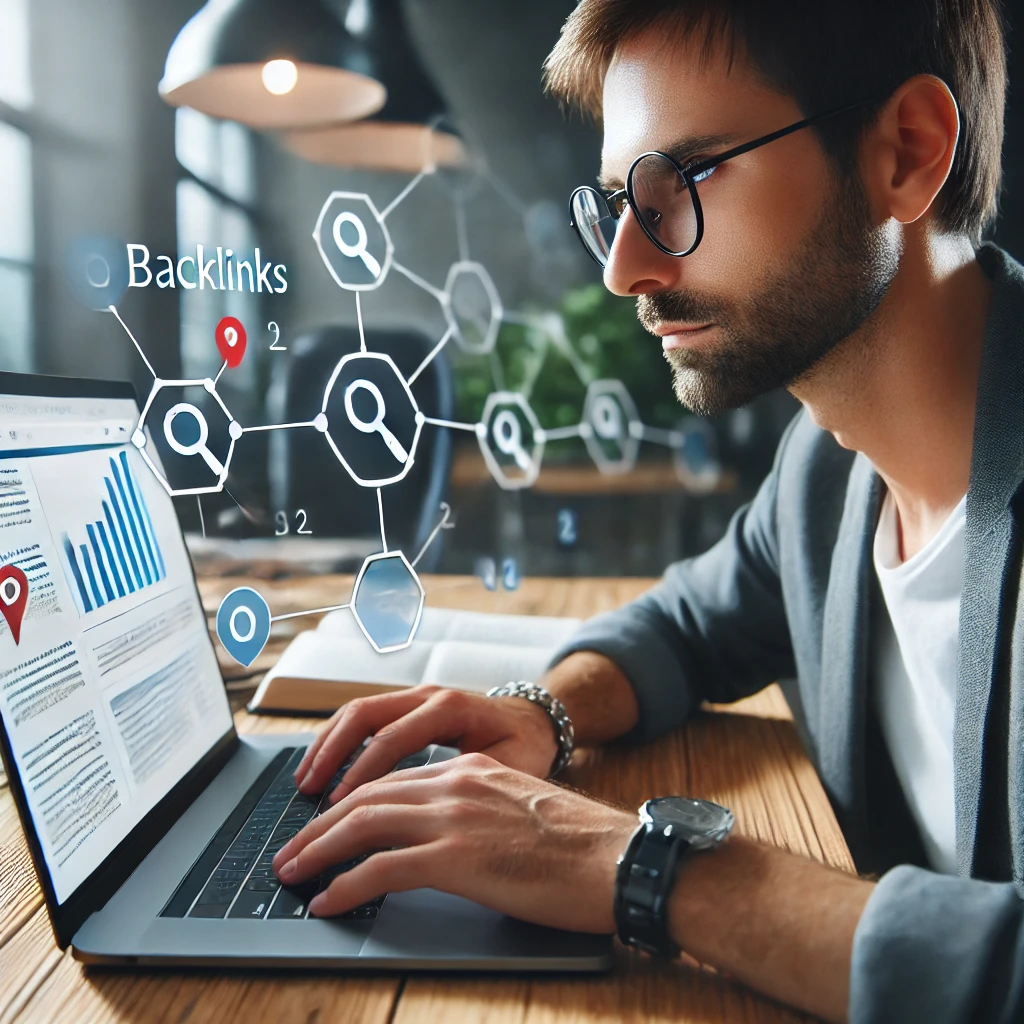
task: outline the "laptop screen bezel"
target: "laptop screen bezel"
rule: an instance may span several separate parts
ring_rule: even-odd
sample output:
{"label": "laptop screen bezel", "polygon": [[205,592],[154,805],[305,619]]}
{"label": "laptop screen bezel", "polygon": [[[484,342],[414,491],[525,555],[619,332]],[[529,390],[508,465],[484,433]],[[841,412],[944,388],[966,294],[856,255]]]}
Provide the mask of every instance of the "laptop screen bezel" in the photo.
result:
{"label": "laptop screen bezel", "polygon": [[[215,777],[233,753],[239,741],[232,716],[229,728],[200,759],[132,829],[91,874],[60,904],[57,899],[43,851],[20,779],[4,721],[0,715],[0,752],[57,943],[62,950],[71,943],[75,933],[93,912],[100,909],[123,884],[187,808]],[[137,394],[131,382],[24,374],[0,371],[0,394],[47,398],[127,399],[139,406]],[[201,596],[193,572],[193,583],[201,604]],[[213,650],[213,643],[207,630],[207,639]]]}

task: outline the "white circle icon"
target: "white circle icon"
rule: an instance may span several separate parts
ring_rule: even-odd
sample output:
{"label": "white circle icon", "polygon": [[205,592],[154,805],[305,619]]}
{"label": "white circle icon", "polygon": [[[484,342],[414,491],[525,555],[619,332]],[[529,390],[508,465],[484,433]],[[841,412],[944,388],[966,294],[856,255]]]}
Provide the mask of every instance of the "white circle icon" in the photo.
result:
{"label": "white circle icon", "polygon": [[[111,282],[111,272],[109,263],[103,256],[94,253],[89,256],[86,268],[86,278],[90,286],[97,289],[107,288]],[[94,278],[94,267],[100,271]]]}
{"label": "white circle icon", "polygon": [[[235,609],[232,613],[229,622],[229,630],[234,640],[239,643],[247,643],[254,637],[256,629],[256,619],[254,614],[251,609],[243,605]],[[236,619],[241,615],[248,617],[248,627],[247,631],[244,635],[240,633],[236,625]]]}
{"label": "white circle icon", "polygon": [[0,588],[0,599],[2,599],[5,605],[10,606],[16,603],[21,594],[21,584],[16,580],[9,577]]}
{"label": "white circle icon", "polygon": [[[409,453],[394,434],[383,422],[386,411],[384,397],[375,383],[362,378],[358,378],[349,383],[344,392],[344,405],[347,417],[353,426],[362,433],[378,433],[396,459],[403,465],[408,461]],[[376,412],[373,418],[368,421],[361,419],[354,410],[352,396],[357,390],[365,390],[374,398],[376,405]]]}

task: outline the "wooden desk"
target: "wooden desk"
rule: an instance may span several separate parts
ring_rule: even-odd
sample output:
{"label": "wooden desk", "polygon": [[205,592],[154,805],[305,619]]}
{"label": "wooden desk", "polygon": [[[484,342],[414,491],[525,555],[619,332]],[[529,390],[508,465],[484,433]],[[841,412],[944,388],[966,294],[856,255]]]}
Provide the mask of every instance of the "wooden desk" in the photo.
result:
{"label": "wooden desk", "polygon": [[[0,789],[0,1021],[178,1021],[252,1024],[257,1021],[335,1021],[347,1024],[454,1024],[547,1024],[551,1022],[784,1022],[804,1019],[695,964],[659,965],[620,947],[615,971],[603,977],[408,976],[336,973],[298,976],[264,971],[223,976],[195,971],[148,975],[86,969],[55,947],[8,788]],[[850,871],[853,864],[818,778],[801,749],[781,692],[775,686],[749,701],[703,714],[684,728],[643,749],[586,751],[566,774],[566,782],[632,808],[653,794],[682,793],[715,799],[734,809],[741,832]],[[634,579],[526,580],[517,592],[486,592],[474,577],[424,577],[428,605],[499,611],[585,616],[622,604],[650,583]],[[279,581],[236,577],[200,581],[209,613],[229,589],[252,582],[266,596],[275,615],[347,600],[352,577],[326,577]],[[252,716],[240,709],[235,718],[241,732],[266,732],[310,728],[310,721]],[[313,623],[299,618],[278,623],[260,667],[265,669],[295,631]],[[229,686],[238,705],[257,680],[235,674]]]}

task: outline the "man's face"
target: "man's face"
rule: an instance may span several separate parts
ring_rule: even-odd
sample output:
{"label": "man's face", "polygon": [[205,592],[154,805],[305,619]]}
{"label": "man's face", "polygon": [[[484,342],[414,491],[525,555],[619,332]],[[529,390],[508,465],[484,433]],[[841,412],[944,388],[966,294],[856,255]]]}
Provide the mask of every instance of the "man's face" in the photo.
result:
{"label": "man's face", "polygon": [[[694,254],[681,258],[666,255],[651,243],[629,209],[624,213],[604,276],[607,287],[619,295],[636,295],[640,322],[661,337],[680,401],[699,414],[710,415],[745,404],[760,394],[807,379],[837,345],[856,331],[883,298],[898,266],[899,253],[874,223],[860,178],[841,181],[812,130],[804,129],[725,162],[696,186],[704,213],[704,237]],[[678,156],[683,166],[782,128],[804,117],[794,100],[767,88],[741,59],[729,71],[720,52],[702,68],[693,43],[664,43],[664,34],[648,33],[619,48],[606,76],[603,101],[605,129],[601,179],[604,187],[620,188],[632,161],[644,151],[659,150]],[[708,136],[700,147],[687,152],[687,142]]]}

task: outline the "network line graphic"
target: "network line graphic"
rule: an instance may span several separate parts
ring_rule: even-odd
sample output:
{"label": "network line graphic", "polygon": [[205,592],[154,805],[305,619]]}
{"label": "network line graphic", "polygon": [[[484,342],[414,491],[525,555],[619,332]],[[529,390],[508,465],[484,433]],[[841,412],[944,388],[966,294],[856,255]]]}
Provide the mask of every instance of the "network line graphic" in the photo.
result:
{"label": "network line graphic", "polygon": [[[334,190],[323,204],[311,234],[323,261],[338,288],[353,293],[360,348],[341,357],[326,383],[320,410],[310,421],[244,426],[236,421],[216,388],[223,373],[241,362],[246,342],[243,325],[227,317],[217,327],[217,346],[224,360],[215,378],[162,380],[115,306],[109,307],[154,379],[131,442],[171,496],[196,495],[202,517],[201,495],[224,490],[236,444],[249,432],[299,430],[319,434],[357,486],[376,491],[381,551],[364,559],[347,602],[273,617],[263,596],[250,588],[238,588],[224,598],[217,615],[218,635],[227,652],[248,667],[263,649],[273,622],[302,615],[349,609],[368,642],[381,654],[403,649],[413,642],[423,612],[425,592],[415,567],[440,531],[451,528],[450,508],[442,502],[441,518],[414,559],[389,546],[385,528],[384,491],[411,471],[424,426],[474,434],[486,465],[498,486],[511,492],[536,483],[547,445],[579,437],[601,474],[624,474],[635,466],[641,441],[671,448],[681,482],[693,491],[707,490],[718,482],[716,460],[686,457],[702,435],[644,425],[632,397],[619,379],[591,379],[567,336],[563,319],[556,313],[520,313],[506,309],[487,269],[470,256],[463,204],[453,193],[459,259],[449,267],[443,288],[436,286],[398,261],[386,221],[435,168],[427,166],[380,211],[367,194]],[[389,355],[369,349],[363,322],[362,293],[379,288],[393,271],[437,300],[447,328],[413,372],[405,378]],[[424,371],[452,341],[465,353],[489,359],[493,386],[477,422],[461,422],[425,416],[417,402],[413,388]],[[545,428],[529,404],[529,392],[550,350],[567,358],[585,390],[579,423]],[[544,339],[534,374],[520,391],[507,389],[495,346],[502,322],[530,326]],[[208,481],[175,487],[152,454],[149,430],[163,435],[171,451],[185,460],[202,460]],[[228,439],[227,451],[216,455],[209,446],[210,423],[187,392],[207,392]],[[379,451],[369,468],[352,457],[357,434],[375,436]],[[485,167],[490,182],[521,217],[525,206]],[[181,399],[160,414],[168,388],[182,391]]]}

